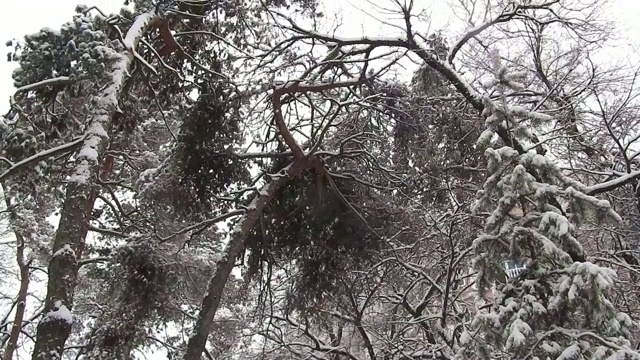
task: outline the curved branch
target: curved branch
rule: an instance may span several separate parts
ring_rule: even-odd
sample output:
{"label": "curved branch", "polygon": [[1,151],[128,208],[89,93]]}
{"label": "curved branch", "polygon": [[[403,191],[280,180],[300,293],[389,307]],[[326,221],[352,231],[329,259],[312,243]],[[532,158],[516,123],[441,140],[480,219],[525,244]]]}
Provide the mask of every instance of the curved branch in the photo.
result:
{"label": "curved branch", "polygon": [[10,176],[21,170],[22,168],[38,162],[45,159],[49,157],[55,156],[59,154],[76,150],[79,146],[83,142],[85,138],[83,137],[68,143],[46,150],[40,152],[16,163],[11,163],[11,167],[1,174],[0,175],[0,182],[4,181]]}

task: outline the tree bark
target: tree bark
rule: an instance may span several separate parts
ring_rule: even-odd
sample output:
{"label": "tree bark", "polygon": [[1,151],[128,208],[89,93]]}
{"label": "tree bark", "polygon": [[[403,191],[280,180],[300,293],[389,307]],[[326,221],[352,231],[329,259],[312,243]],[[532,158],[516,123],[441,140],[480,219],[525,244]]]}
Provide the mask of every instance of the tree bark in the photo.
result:
{"label": "tree bark", "polygon": [[75,171],[67,186],[66,195],[59,223],[53,243],[53,254],[49,264],[47,294],[45,299],[44,316],[38,325],[32,360],[57,360],[61,358],[65,343],[71,331],[72,325],[71,311],[73,303],[73,297],[78,275],[78,260],[82,254],[96,194],[94,182],[100,172],[100,162],[108,145],[110,123],[118,105],[118,99],[129,68],[134,59],[136,46],[152,20],[157,17],[154,11],[138,16],[123,40],[125,47],[124,55],[114,51],[109,55],[111,61],[109,85],[94,101],[83,143],[76,155]]}
{"label": "tree bark", "polygon": [[217,263],[215,272],[208,286],[207,293],[203,300],[194,331],[188,342],[183,360],[200,360],[203,353],[215,314],[220,304],[224,289],[236,259],[243,250],[246,238],[259,219],[267,205],[271,202],[278,190],[292,178],[297,176],[304,170],[312,167],[312,161],[308,158],[300,158],[279,172],[278,176],[264,186],[254,198],[243,217],[235,227],[225,248],[224,255]]}

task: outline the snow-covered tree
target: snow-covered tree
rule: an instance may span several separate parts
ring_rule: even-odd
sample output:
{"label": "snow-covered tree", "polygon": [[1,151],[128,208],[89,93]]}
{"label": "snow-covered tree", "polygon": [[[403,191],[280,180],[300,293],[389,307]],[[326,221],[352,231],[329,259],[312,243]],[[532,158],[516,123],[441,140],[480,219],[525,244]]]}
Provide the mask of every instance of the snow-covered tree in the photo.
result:
{"label": "snow-covered tree", "polygon": [[[7,202],[7,227],[17,241],[0,242],[5,258],[1,273],[19,280],[21,287],[0,293],[0,342],[5,360],[34,350],[34,359],[131,359],[154,350],[173,359],[279,359],[292,358],[402,360],[469,358],[532,358],[632,356],[638,332],[631,324],[640,317],[636,228],[622,223],[614,211],[637,207],[627,185],[638,185],[635,72],[592,66],[593,54],[607,38],[607,25],[596,17],[601,0],[524,1],[480,0],[460,2],[465,29],[458,37],[450,26],[425,35],[424,2],[390,0],[389,32],[381,38],[334,27],[336,18],[312,0],[274,1],[126,0],[130,7],[108,17],[95,8],[79,6],[72,20],[57,30],[45,29],[13,43],[10,58],[18,64],[10,113],[0,120],[0,180]],[[621,211],[623,223],[634,219],[631,211]],[[504,262],[518,266],[505,274]],[[500,61],[489,45],[503,51]],[[468,261],[476,250],[475,269]],[[485,298],[473,299],[476,288]],[[481,198],[471,212],[478,190]]]}
{"label": "snow-covered tree", "polygon": [[[474,354],[475,358],[490,359],[500,358],[511,359],[639,359],[640,354],[633,349],[629,340],[630,330],[634,325],[628,315],[616,308],[609,298],[609,292],[615,285],[616,273],[613,269],[593,264],[585,254],[576,227],[586,217],[619,223],[620,219],[608,202],[588,195],[586,186],[567,177],[559,168],[554,159],[536,152],[535,147],[525,152],[519,152],[510,146],[491,146],[498,125],[513,129],[509,134],[522,144],[531,144],[532,138],[527,129],[519,128],[520,119],[526,118],[549,121],[552,117],[511,104],[503,95],[507,89],[523,88],[515,75],[495,56],[495,79],[491,86],[496,92],[495,99],[484,98],[487,129],[477,141],[486,148],[488,175],[475,208],[477,213],[490,208],[483,233],[474,240],[475,253],[474,264],[478,272],[476,284],[480,294],[485,294],[493,287],[491,306],[485,311],[479,312],[462,338],[463,348],[458,355],[461,360]],[[526,270],[514,277],[505,276],[504,261],[523,261]]]}

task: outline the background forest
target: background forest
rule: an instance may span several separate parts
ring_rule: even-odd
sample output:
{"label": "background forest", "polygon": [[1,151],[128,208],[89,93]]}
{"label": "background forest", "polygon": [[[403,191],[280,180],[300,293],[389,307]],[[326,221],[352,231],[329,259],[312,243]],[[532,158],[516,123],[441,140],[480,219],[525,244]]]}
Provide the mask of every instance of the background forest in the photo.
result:
{"label": "background forest", "polygon": [[604,0],[458,0],[447,4],[467,28],[463,33],[431,31],[426,1],[396,0],[369,3],[361,12],[376,11],[394,32],[384,37],[345,33],[335,16],[323,13],[317,0],[125,0],[121,13],[108,15],[97,8],[80,6],[59,29],[47,28],[8,43],[8,61],[17,63],[9,112],[0,118],[0,183],[3,197],[0,258],[0,355],[3,360],[226,359],[421,360],[432,359],[640,359],[640,148],[638,63],[602,61],[618,30],[603,14]]}

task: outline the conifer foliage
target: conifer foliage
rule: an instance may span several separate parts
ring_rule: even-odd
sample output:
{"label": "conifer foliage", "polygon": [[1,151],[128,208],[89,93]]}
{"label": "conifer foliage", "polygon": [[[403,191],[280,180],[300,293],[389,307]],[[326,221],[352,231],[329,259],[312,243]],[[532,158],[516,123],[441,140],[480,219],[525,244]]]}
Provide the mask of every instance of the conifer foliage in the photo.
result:
{"label": "conifer foliage", "polygon": [[[480,146],[486,147],[487,177],[475,208],[476,213],[489,208],[490,214],[486,220],[483,234],[474,240],[474,265],[478,271],[477,284],[480,295],[491,292],[494,304],[485,312],[478,313],[464,336],[463,349],[458,355],[459,359],[469,358],[473,354],[483,359],[506,358],[605,359],[640,358],[640,354],[631,348],[629,339],[632,322],[629,316],[615,308],[609,298],[610,289],[615,286],[616,274],[612,269],[599,266],[589,261],[580,242],[576,226],[577,220],[585,217],[587,212],[596,212],[598,218],[620,224],[621,219],[608,202],[583,193],[585,186],[566,177],[553,160],[532,150],[522,153],[509,146],[496,147],[491,145],[498,124],[516,125],[519,118],[536,118],[548,121],[550,116],[513,106],[502,96],[508,89],[523,88],[509,68],[496,61],[494,86],[497,94],[495,99],[484,98],[487,129],[478,140]],[[514,278],[505,276],[504,261],[522,261],[526,270]],[[515,141],[531,142],[531,138],[516,128],[511,133]]]}

